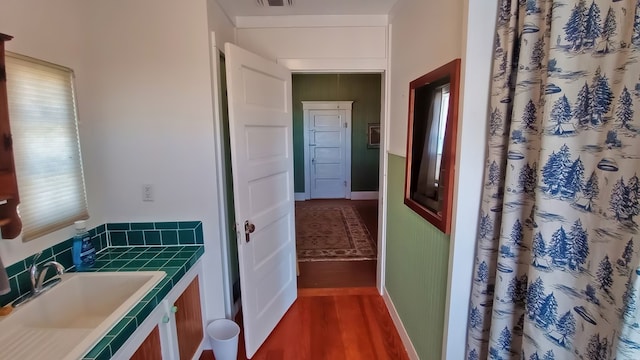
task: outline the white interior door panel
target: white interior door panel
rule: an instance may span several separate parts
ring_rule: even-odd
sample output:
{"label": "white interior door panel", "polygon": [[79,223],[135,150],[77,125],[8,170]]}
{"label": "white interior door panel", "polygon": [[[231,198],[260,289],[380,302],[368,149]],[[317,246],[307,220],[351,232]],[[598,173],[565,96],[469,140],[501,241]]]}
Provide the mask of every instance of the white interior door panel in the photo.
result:
{"label": "white interior door panel", "polygon": [[295,242],[291,85],[291,73],[285,68],[231,44],[226,43],[225,48],[229,105],[230,133],[235,206],[235,215],[238,222],[238,246],[245,344],[248,358],[252,357],[297,297]]}

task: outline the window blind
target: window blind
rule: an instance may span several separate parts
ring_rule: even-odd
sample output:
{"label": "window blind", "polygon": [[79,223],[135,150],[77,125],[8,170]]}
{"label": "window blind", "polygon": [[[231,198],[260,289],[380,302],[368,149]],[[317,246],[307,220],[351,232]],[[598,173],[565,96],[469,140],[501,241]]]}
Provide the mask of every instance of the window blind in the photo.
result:
{"label": "window blind", "polygon": [[67,68],[28,57],[8,52],[6,56],[7,90],[17,180],[20,197],[19,213],[23,224],[23,241],[33,239],[70,225],[76,220],[88,218],[86,195],[78,134],[76,105],[72,70]]}

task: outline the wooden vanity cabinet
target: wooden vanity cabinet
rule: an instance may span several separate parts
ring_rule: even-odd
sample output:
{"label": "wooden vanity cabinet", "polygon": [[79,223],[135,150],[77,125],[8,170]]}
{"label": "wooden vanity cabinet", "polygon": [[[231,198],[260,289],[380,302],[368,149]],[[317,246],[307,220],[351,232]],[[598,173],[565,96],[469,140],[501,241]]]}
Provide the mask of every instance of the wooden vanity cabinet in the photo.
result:
{"label": "wooden vanity cabinet", "polygon": [[116,360],[133,359],[143,359],[186,360],[199,359],[205,343],[204,327],[202,315],[202,303],[200,297],[200,284],[199,280],[202,276],[202,264],[199,260],[159,303],[156,307],[112,358]]}
{"label": "wooden vanity cabinet", "polygon": [[0,227],[3,239],[11,239],[17,237],[20,233],[23,225],[17,212],[17,207],[19,203],[19,199],[13,154],[13,141],[10,129],[8,102],[7,94],[5,62],[5,42],[11,40],[11,36],[0,33]]}
{"label": "wooden vanity cabinet", "polygon": [[162,359],[162,353],[160,333],[158,326],[155,326],[151,333],[147,337],[133,355],[130,360],[139,360],[158,359]]}
{"label": "wooden vanity cabinet", "polygon": [[198,276],[195,278],[176,301],[174,305],[176,309],[175,318],[176,330],[179,354],[179,359],[192,359],[199,348],[204,335],[201,311],[201,307]]}

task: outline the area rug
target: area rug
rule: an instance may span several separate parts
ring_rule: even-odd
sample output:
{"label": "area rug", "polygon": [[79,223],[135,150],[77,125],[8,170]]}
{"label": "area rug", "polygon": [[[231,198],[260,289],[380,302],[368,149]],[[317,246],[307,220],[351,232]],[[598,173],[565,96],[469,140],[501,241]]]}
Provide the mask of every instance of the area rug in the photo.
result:
{"label": "area rug", "polygon": [[296,204],[296,244],[298,260],[302,262],[319,261],[341,261],[372,260],[376,259],[376,246],[369,232],[354,207],[347,205],[311,205],[306,202]]}

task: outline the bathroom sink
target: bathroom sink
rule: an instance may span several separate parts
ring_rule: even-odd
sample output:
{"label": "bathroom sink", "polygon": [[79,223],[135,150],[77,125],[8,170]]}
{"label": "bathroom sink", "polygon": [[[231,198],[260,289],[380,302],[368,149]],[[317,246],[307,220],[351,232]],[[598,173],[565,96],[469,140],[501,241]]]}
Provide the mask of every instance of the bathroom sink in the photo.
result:
{"label": "bathroom sink", "polygon": [[47,292],[13,311],[13,313],[0,320],[0,347],[3,359],[78,359],[88,351],[140,300],[166,275],[161,271],[149,271],[145,272],[118,272],[68,273],[61,276],[62,282]]}

